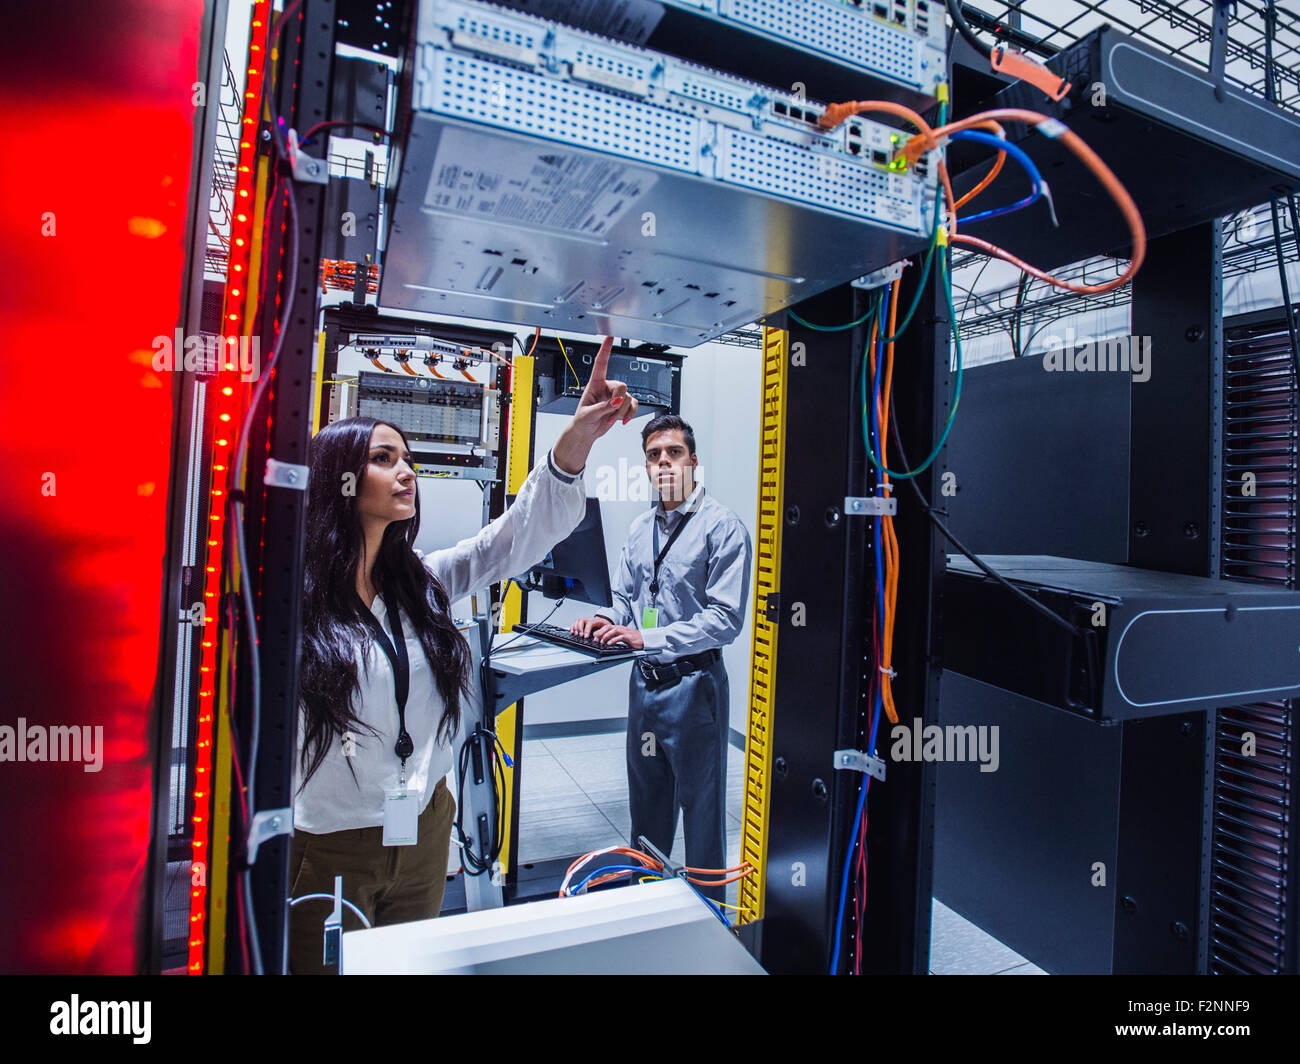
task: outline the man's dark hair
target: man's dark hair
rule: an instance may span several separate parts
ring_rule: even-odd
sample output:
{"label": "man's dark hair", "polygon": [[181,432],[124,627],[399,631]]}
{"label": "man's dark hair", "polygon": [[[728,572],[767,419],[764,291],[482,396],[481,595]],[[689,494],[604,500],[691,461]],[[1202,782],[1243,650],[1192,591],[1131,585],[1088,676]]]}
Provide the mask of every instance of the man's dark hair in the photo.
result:
{"label": "man's dark hair", "polygon": [[657,432],[676,429],[682,431],[689,454],[695,454],[695,440],[692,428],[686,421],[679,416],[672,414],[664,414],[652,419],[642,430],[642,443],[644,452],[648,439]]}

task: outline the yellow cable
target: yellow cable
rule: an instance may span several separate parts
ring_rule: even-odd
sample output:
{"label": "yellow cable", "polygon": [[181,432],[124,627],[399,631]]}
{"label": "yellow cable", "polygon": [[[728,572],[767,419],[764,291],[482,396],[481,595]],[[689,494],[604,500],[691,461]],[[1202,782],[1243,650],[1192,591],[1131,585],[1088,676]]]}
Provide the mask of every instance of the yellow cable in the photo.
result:
{"label": "yellow cable", "polygon": [[569,360],[567,353],[562,340],[557,335],[557,340],[566,363],[573,374],[575,378],[575,384],[580,385],[581,381]]}

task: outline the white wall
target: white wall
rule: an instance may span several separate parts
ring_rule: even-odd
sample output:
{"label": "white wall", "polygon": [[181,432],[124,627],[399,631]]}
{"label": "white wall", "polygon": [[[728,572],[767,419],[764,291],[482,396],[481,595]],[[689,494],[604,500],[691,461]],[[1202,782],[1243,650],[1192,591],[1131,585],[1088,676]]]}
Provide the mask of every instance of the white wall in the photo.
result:
{"label": "white wall", "polygon": [[[708,344],[678,352],[686,355],[682,376],[682,415],[694,430],[700,465],[699,478],[709,493],[736,512],[754,540],[757,505],[758,442],[761,393],[761,359],[759,350]],[[609,568],[612,576],[630,523],[650,502],[649,487],[644,472],[640,433],[649,416],[640,416],[626,427],[616,425],[593,449],[585,475],[589,496],[605,495],[600,484],[618,484],[635,470],[639,491],[622,492],[636,499],[602,500],[601,509]],[[527,700],[526,724],[555,723],[626,716],[629,665],[622,665]],[[746,731],[750,658],[749,625],[753,615],[753,565],[744,631],[723,653],[731,685],[730,727],[743,735]],[[536,437],[536,454],[541,458],[567,422],[564,416],[540,414]],[[554,615],[553,624],[594,613],[594,607],[565,603]],[[551,606],[540,596],[534,595],[529,617],[539,620]]]}

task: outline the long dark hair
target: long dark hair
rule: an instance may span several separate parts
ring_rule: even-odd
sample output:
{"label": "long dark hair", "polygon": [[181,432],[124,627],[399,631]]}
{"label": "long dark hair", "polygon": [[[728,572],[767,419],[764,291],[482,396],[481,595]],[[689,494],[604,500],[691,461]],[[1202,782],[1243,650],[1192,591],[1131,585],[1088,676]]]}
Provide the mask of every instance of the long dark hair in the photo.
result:
{"label": "long dark hair", "polygon": [[[370,459],[372,433],[377,424],[392,427],[407,445],[406,437],[396,425],[365,416],[334,421],[310,441],[300,693],[306,716],[301,755],[304,786],[320,766],[333,739],[351,729],[377,735],[375,729],[357,718],[352,700],[360,688],[355,649],[375,641],[364,619],[366,608],[355,587],[363,546],[363,533],[357,501]],[[386,526],[374,565],[373,582],[390,610],[400,607],[419,638],[445,706],[437,737],[447,742],[459,729],[462,691],[468,694],[471,658],[468,645],[451,620],[449,593],[413,552],[420,525],[419,489],[414,495],[415,516]]]}

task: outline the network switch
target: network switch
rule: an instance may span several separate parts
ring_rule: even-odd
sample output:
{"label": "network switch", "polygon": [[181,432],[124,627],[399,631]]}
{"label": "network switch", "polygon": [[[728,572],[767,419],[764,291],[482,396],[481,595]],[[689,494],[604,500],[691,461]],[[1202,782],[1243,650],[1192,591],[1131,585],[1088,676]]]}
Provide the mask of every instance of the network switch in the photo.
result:
{"label": "network switch", "polygon": [[928,243],[937,183],[931,159],[925,175],[903,170],[893,153],[907,134],[883,122],[859,116],[828,132],[816,125],[824,106],[806,97],[555,23],[469,0],[425,0],[420,7],[407,143],[399,165],[392,228],[381,285],[382,305],[691,346],[917,251]]}
{"label": "network switch", "polygon": [[945,79],[945,24],[943,0],[637,0],[495,0],[505,6],[740,75],[782,85],[803,84],[811,95],[832,94],[845,98],[885,98],[922,108],[933,102],[936,86]]}

